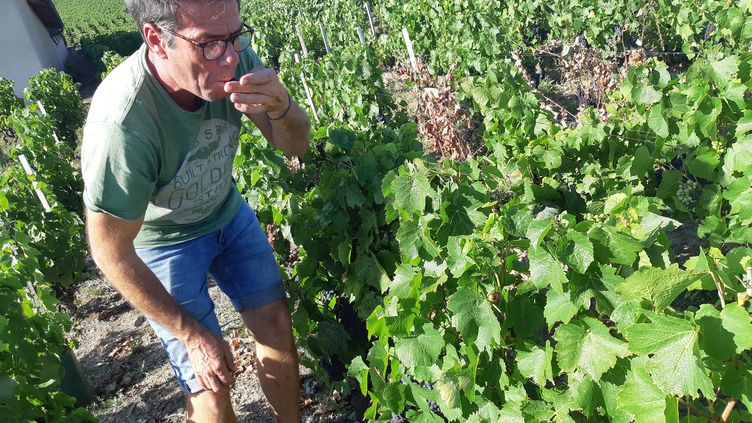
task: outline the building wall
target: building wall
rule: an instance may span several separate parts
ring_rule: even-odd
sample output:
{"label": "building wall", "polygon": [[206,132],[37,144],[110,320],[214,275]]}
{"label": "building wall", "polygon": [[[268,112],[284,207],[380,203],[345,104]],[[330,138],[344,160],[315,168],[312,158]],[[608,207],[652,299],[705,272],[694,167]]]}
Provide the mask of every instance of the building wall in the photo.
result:
{"label": "building wall", "polygon": [[55,43],[42,23],[28,5],[26,0],[2,0],[3,4],[0,14],[0,51],[4,52],[3,57],[0,61],[0,76],[14,81],[15,94],[21,97],[24,89],[28,84],[28,79],[43,69],[49,67],[53,67],[62,70],[67,54],[67,49],[62,39],[58,37],[58,44]]}

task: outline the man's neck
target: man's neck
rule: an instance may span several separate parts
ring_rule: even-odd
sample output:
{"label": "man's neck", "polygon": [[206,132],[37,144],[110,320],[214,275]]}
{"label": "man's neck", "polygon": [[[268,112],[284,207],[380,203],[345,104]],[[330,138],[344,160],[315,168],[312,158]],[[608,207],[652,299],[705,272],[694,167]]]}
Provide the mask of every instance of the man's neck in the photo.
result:
{"label": "man's neck", "polygon": [[147,49],[146,61],[150,70],[162,87],[178,106],[187,111],[195,111],[199,109],[203,103],[202,99],[184,89],[177,88],[177,83],[171,78],[169,73],[166,68],[166,64],[165,60],[160,58]]}

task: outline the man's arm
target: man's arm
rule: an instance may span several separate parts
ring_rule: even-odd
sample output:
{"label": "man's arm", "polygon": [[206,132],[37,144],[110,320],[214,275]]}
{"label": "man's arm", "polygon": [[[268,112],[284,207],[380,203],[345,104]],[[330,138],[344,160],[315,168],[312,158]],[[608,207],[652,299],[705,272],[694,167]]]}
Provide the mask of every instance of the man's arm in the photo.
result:
{"label": "man's arm", "polygon": [[309,140],[310,122],[307,115],[292,98],[273,70],[262,68],[242,76],[239,81],[228,82],[225,86],[226,92],[230,93],[230,99],[235,105],[237,109],[247,115],[260,130],[269,143],[291,156],[301,156],[306,152]]}
{"label": "man's arm", "polygon": [[143,217],[134,221],[123,220],[106,214],[87,210],[86,217],[87,234],[93,259],[109,281],[134,307],[159,324],[186,344],[193,369],[202,385],[206,388],[216,392],[222,389],[222,385],[231,386],[233,382],[233,360],[229,346],[188,314],[170,295],[154,274],[136,254],[133,242],[143,222]]}

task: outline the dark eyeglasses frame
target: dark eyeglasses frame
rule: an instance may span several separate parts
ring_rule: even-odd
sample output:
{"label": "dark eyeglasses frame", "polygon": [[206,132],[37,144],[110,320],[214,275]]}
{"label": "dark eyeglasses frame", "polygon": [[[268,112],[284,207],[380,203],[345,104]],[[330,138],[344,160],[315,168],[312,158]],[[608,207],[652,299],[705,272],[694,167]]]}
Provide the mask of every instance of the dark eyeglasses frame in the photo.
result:
{"label": "dark eyeglasses frame", "polygon": [[[250,26],[242,22],[242,28],[240,32],[234,36],[224,39],[220,39],[203,42],[196,41],[166,28],[159,28],[177,37],[189,42],[198,47],[201,48],[203,56],[207,60],[216,60],[222,57],[226,52],[228,44],[233,45],[233,49],[238,53],[248,48],[248,46],[240,50],[235,49],[234,43],[239,37],[244,36],[252,37],[254,29]],[[224,42],[224,47],[221,54],[215,58],[208,58],[206,54],[206,48],[209,44],[220,42]]]}

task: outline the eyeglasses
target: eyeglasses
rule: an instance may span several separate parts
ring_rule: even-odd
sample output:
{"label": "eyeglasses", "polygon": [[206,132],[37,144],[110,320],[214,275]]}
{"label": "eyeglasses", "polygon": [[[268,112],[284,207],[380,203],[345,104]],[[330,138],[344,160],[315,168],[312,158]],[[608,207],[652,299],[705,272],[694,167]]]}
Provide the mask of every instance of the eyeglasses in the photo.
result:
{"label": "eyeglasses", "polygon": [[221,57],[225,54],[228,44],[231,43],[236,52],[240,52],[248,48],[251,42],[251,37],[253,33],[253,28],[243,23],[242,30],[238,34],[226,39],[214,40],[206,42],[199,42],[165,28],[160,28],[163,30],[184,40],[189,42],[202,49],[203,55],[206,60],[215,60]]}

